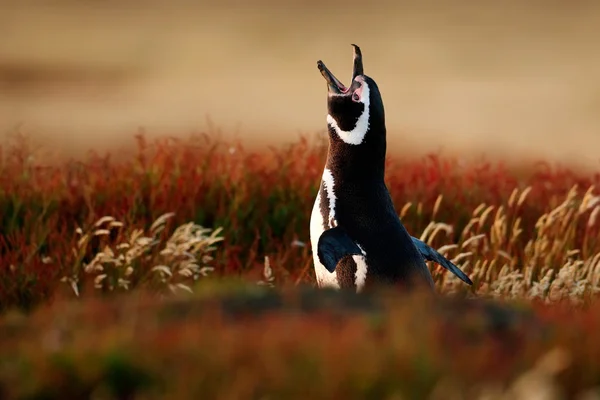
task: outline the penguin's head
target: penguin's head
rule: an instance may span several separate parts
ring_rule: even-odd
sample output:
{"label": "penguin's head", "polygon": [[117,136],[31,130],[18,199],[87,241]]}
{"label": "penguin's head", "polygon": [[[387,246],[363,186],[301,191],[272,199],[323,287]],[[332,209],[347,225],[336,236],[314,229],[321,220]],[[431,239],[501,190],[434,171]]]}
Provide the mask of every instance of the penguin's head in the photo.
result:
{"label": "penguin's head", "polygon": [[342,141],[349,145],[360,145],[371,136],[378,135],[385,141],[385,120],[383,104],[379,90],[374,80],[368,76],[364,75],[362,56],[360,48],[353,44],[354,50],[353,60],[354,62],[351,85],[347,87],[336,78],[320,59],[316,65],[327,82],[328,90],[328,112],[327,121],[331,134],[335,132]]}

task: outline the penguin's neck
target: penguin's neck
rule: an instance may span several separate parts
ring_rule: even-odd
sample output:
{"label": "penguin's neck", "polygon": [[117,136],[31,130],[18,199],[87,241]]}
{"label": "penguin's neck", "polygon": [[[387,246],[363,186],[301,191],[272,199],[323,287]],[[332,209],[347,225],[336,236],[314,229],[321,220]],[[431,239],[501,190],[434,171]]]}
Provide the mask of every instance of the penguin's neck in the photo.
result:
{"label": "penguin's neck", "polygon": [[340,141],[330,141],[326,164],[326,168],[331,172],[338,182],[354,182],[363,184],[367,182],[375,184],[379,184],[384,181],[385,171],[385,166],[386,146],[385,141],[378,143],[372,143],[366,142],[359,145],[349,145]]}

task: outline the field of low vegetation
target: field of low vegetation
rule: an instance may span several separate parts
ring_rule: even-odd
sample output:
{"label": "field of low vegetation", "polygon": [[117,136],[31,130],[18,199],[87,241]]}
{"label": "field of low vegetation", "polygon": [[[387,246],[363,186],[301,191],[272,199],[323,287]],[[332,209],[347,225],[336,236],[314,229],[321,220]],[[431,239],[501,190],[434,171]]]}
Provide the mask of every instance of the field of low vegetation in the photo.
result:
{"label": "field of low vegetation", "polygon": [[0,150],[0,399],[110,399],[207,398],[232,399],[352,398],[419,399],[600,399],[600,306],[595,300],[600,289],[600,173],[590,174],[542,162],[526,161],[517,166],[431,154],[407,159],[389,155],[386,180],[398,212],[410,233],[432,245],[469,275],[474,286],[468,286],[435,264],[429,264],[440,296],[386,290],[360,295],[316,289],[309,238],[309,218],[327,151],[326,143],[304,138],[288,146],[250,151],[237,142],[206,135],[149,140],[137,134],[134,149],[100,154],[92,150],[76,159],[56,158],[33,146],[26,137],[16,136]]}

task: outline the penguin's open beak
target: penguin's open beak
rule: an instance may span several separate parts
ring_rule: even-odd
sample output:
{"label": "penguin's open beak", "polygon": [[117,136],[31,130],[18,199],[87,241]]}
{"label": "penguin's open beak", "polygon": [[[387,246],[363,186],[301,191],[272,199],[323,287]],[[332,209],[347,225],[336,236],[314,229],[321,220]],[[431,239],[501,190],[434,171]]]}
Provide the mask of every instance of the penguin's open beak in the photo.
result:
{"label": "penguin's open beak", "polygon": [[[322,75],[328,83],[329,93],[342,94],[348,91],[348,90],[331,72],[320,59],[317,63],[318,68]],[[352,82],[358,76],[364,73],[362,58],[362,54],[360,49],[357,45],[353,44],[351,45],[354,47],[353,60],[353,67]]]}

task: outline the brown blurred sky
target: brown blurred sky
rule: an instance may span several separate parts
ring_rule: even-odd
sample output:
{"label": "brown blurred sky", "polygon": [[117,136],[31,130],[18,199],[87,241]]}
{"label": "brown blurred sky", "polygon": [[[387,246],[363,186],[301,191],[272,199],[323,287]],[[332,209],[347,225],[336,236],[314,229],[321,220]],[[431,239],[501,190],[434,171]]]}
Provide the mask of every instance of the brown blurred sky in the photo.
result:
{"label": "brown blurred sky", "polygon": [[4,137],[22,122],[23,130],[69,152],[92,146],[109,148],[131,138],[138,126],[145,126],[150,134],[182,134],[207,128],[207,115],[224,133],[233,132],[258,143],[294,141],[299,133],[315,133],[325,129],[326,87],[315,65],[321,59],[346,83],[351,75],[352,42],[362,46],[366,73],[378,82],[385,101],[390,148],[413,153],[438,150],[494,154],[515,159],[533,156],[600,165],[600,3],[592,1],[377,1],[293,2],[262,0],[212,2],[175,0],[165,1],[68,1],[0,0],[0,134]]}

